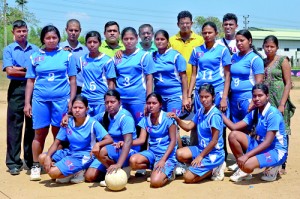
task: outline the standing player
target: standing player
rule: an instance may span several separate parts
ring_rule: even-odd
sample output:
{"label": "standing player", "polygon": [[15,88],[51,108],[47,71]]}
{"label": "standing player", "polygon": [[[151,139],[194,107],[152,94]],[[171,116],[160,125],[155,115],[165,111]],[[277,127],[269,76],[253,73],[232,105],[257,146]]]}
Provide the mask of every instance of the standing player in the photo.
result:
{"label": "standing player", "polygon": [[137,48],[142,49],[149,52],[153,52],[157,50],[157,48],[152,40],[154,35],[153,28],[150,24],[144,24],[139,27],[139,33],[138,33],[141,40],[142,41],[137,44]]}
{"label": "standing player", "polygon": [[190,84],[191,77],[192,73],[192,66],[188,62],[190,58],[193,49],[198,46],[202,45],[204,42],[203,38],[192,31],[191,28],[193,24],[192,14],[188,11],[182,11],[178,14],[177,19],[177,26],[179,27],[180,31],[175,35],[170,38],[170,43],[173,49],[174,49],[181,53],[187,62],[186,71],[188,79],[188,84]]}
{"label": "standing player", "polygon": [[[88,100],[80,95],[77,95],[72,102],[72,113],[73,117],[70,118],[66,127],[60,129],[53,143],[50,147],[47,153],[41,154],[39,157],[39,161],[51,178],[52,179],[56,179],[56,182],[61,183],[67,183],[70,181],[73,183],[79,183],[80,181],[75,180],[79,176],[73,175],[79,171],[83,177],[83,169],[86,169],[90,165],[93,160],[91,157],[92,148],[98,151],[107,145],[112,143],[112,139],[105,129],[101,126],[99,122],[87,114],[88,110]],[[68,148],[60,149],[58,148],[62,141],[68,141],[70,144]],[[98,141],[96,144],[96,138]]]}
{"label": "standing player", "polygon": [[224,143],[222,138],[223,124],[221,112],[216,107],[214,103],[215,98],[215,94],[214,87],[210,84],[202,84],[199,89],[199,93],[200,99],[202,106],[197,112],[194,117],[193,120],[188,123],[186,123],[179,119],[175,114],[171,113],[170,116],[174,118],[180,127],[187,131],[196,128],[199,142],[199,144],[195,146],[184,147],[176,151],[177,159],[182,162],[190,163],[190,166],[188,170],[184,175],[184,179],[185,183],[195,183],[200,181],[212,175],[211,179],[216,181],[220,181],[224,179],[224,171],[226,167],[225,158],[225,154],[223,148]]}
{"label": "standing player", "polygon": [[[231,58],[229,50],[225,46],[220,44],[216,41],[216,37],[218,33],[215,23],[211,22],[205,22],[202,27],[202,34],[205,40],[205,44],[194,49],[189,62],[192,64],[193,68],[188,97],[192,95],[192,90],[195,84],[195,90],[197,91],[202,84],[207,83],[212,84],[216,92],[215,101],[216,106],[228,116],[230,112],[228,108],[229,106],[228,96],[230,84],[230,72]],[[199,96],[196,91],[194,101],[194,108],[195,112],[199,109],[201,105],[200,101]],[[225,155],[227,158],[226,139],[226,134],[223,134],[224,143],[225,151]],[[224,133],[226,128],[224,125]]]}
{"label": "standing player", "polygon": [[[32,143],[33,161],[30,178],[32,180],[41,180],[40,173],[41,169],[39,165],[38,158],[42,152],[44,147],[46,137],[48,133],[50,124],[53,127],[51,128],[54,139],[59,131],[61,118],[69,110],[71,110],[71,103],[76,94],[76,65],[75,60],[70,52],[62,50],[63,49],[58,47],[60,39],[60,34],[58,30],[55,26],[49,25],[42,29],[40,38],[41,42],[45,47],[31,56],[32,65],[28,67],[26,75],[27,81],[25,97],[25,103],[24,112],[26,116],[33,118],[33,127],[35,130],[35,136]],[[32,107],[31,104],[31,97],[32,99]]]}
{"label": "standing player", "polygon": [[89,109],[88,111],[90,116],[93,116],[104,111],[105,110],[104,101],[104,95],[109,87],[111,89],[115,88],[114,80],[116,76],[113,62],[108,56],[104,54],[99,52],[99,47],[101,44],[101,38],[100,34],[96,31],[91,31],[87,33],[85,40],[86,40],[86,45],[90,53],[80,57],[79,65],[83,75],[83,82],[82,95],[88,99],[89,103]]}
{"label": "standing player", "polygon": [[[71,19],[67,21],[66,28],[65,28],[67,35],[68,36],[66,41],[61,43],[60,42],[60,47],[61,47],[65,50],[71,51],[77,63],[79,62],[79,58],[84,55],[88,53],[88,49],[78,41],[78,37],[80,36],[81,31],[81,27],[80,22],[76,19]],[[83,83],[83,80],[82,73],[80,72],[76,75],[77,93],[80,94],[81,92],[82,87]]]}
{"label": "standing player", "polygon": [[141,135],[144,135],[144,142],[147,133],[149,137],[149,150],[145,150],[130,157],[130,166],[134,169],[145,169],[149,168],[152,169],[150,180],[150,186],[154,188],[158,188],[164,186],[168,181],[174,179],[174,170],[177,163],[176,159],[175,154],[177,148],[176,139],[176,125],[174,119],[168,117],[166,112],[161,110],[162,106],[162,97],[158,94],[152,93],[147,96],[147,110],[150,114],[146,117],[142,118],[138,125],[142,128],[141,131]]}
{"label": "standing player", "polygon": [[138,36],[135,29],[131,27],[127,27],[122,31],[121,36],[123,42],[125,46],[125,49],[122,53],[122,59],[113,58],[115,66],[116,72],[116,89],[121,95],[122,103],[123,107],[131,113],[134,118],[136,125],[143,116],[144,111],[145,101],[147,94],[151,93],[153,88],[153,79],[152,75],[155,71],[154,63],[152,57],[149,53],[139,49],[136,47],[138,39]]}
{"label": "standing player", "polygon": [[229,50],[231,55],[238,52],[238,50],[236,44],[235,33],[236,35],[236,30],[238,27],[238,20],[235,14],[231,13],[228,13],[223,16],[223,22],[222,26],[225,34],[225,37],[218,40],[219,43],[225,45]]}
{"label": "standing player", "polygon": [[113,57],[117,51],[122,50],[126,49],[125,48],[122,42],[119,37],[120,35],[119,26],[117,22],[113,21],[110,21],[106,23],[104,27],[104,32],[105,40],[104,40],[99,48],[100,53],[104,53],[110,57]]}
{"label": "standing player", "polygon": [[[223,115],[224,122],[232,132],[230,133],[228,138],[231,149],[236,159],[239,168],[230,178],[231,181],[237,182],[251,178],[251,173],[256,169],[265,169],[265,170],[261,179],[265,181],[275,181],[282,164],[284,163],[287,157],[287,137],[285,130],[284,120],[281,114],[277,108],[272,106],[269,102],[269,91],[267,86],[263,84],[255,84],[252,89],[252,98],[256,109],[250,111],[243,120],[236,123],[231,122],[230,120]],[[248,127],[252,128],[251,134],[247,135],[245,131]]]}
{"label": "standing player", "polygon": [[[26,78],[25,78],[27,67],[31,66],[30,55],[39,50],[36,46],[27,42],[27,37],[28,31],[26,23],[22,20],[18,20],[13,23],[13,28],[12,32],[16,41],[3,49],[3,71],[7,73],[7,77],[10,81],[7,96],[7,101],[8,105],[7,110],[7,141],[6,164],[11,175],[18,175],[24,164],[20,158],[22,137],[22,132],[24,120],[24,114],[23,110],[25,101],[25,96]],[[23,142],[23,151],[24,161],[27,167],[31,169],[32,163],[32,150],[31,146],[34,135],[34,131],[32,128],[32,119],[29,117],[25,117],[25,128]]]}

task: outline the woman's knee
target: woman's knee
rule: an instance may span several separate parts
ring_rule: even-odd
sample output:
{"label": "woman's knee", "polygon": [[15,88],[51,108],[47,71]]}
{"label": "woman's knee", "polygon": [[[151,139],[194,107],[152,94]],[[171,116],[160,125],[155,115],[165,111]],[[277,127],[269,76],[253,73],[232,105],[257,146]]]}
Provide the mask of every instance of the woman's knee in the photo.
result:
{"label": "woman's knee", "polygon": [[185,173],[184,172],[183,179],[184,177],[184,182],[187,183],[194,183],[195,176],[192,172],[188,171]]}
{"label": "woman's knee", "polygon": [[60,171],[57,167],[52,167],[52,169],[51,167],[48,173],[48,174],[52,179],[56,179],[60,177],[61,177],[62,173]]}
{"label": "woman's knee", "polygon": [[85,181],[88,182],[95,182],[97,180],[98,176],[98,174],[97,169],[93,168],[89,168],[86,172],[84,178],[85,176]]}
{"label": "woman's knee", "polygon": [[48,155],[46,153],[42,153],[41,155],[40,153],[38,160],[41,165],[43,165],[46,157]]}

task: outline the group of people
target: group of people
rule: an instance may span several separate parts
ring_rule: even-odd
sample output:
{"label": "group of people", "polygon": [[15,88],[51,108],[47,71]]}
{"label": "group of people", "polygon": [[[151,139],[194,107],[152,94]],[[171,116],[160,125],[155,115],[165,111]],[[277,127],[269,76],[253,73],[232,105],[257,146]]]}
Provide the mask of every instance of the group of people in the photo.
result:
{"label": "group of people", "polygon": [[[77,42],[81,31],[80,21],[73,19],[68,21],[66,27],[68,38],[66,42],[60,42],[60,32],[54,25],[46,25],[41,32],[41,49],[27,42],[27,24],[21,20],[15,21],[13,25],[14,42],[4,49],[3,68],[10,80],[8,92],[7,131],[7,154],[6,163],[11,175],[18,175],[23,167],[23,163],[20,158],[23,122],[25,117],[24,158],[26,166],[31,169],[30,181],[41,180],[41,168],[59,183],[72,183],[100,181],[100,186],[106,186],[103,176],[123,167],[129,178],[131,169],[144,174],[145,169],[152,169],[149,179],[151,187],[161,187],[181,173],[186,183],[196,183],[210,176],[212,180],[223,180],[227,156],[226,139],[226,127],[231,130],[228,136],[229,145],[237,163],[227,168],[236,172],[229,179],[235,182],[251,178],[251,173],[263,172],[261,179],[267,181],[275,181],[279,172],[285,173],[285,164],[288,152],[288,136],[290,132],[290,121],[295,109],[289,98],[291,86],[290,65],[287,57],[277,55],[278,39],[272,35],[265,38],[263,45],[267,57],[263,60],[253,46],[251,33],[247,30],[237,31],[237,17],[231,13],[224,15],[223,22],[225,38],[217,40],[218,30],[213,22],[205,22],[202,27],[202,37],[191,30],[193,24],[191,12],[183,11],[178,14],[177,23],[180,31],[170,38],[167,31],[162,29],[155,32],[150,24],[142,24],[137,32],[133,27],[126,27],[120,32],[118,23],[113,21],[107,22],[104,28],[105,41],[97,31],[89,31],[85,37],[85,46]],[[191,146],[182,146],[178,127],[191,132]],[[45,141],[50,127],[55,140],[47,152],[43,153]],[[187,123],[180,119],[183,111],[194,112],[193,119]]]}

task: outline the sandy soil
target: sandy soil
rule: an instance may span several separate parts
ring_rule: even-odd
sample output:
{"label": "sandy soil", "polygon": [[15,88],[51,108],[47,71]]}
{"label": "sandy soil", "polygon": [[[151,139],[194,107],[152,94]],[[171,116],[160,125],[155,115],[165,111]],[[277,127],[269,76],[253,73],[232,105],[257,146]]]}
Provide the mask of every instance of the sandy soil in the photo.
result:
{"label": "sandy soil", "polygon": [[[113,198],[141,198],[145,199],[152,198],[182,198],[240,198],[300,198],[300,192],[299,188],[300,180],[300,154],[296,152],[300,150],[300,136],[298,132],[300,128],[299,118],[300,114],[299,108],[300,102],[300,89],[290,91],[292,100],[298,108],[292,120],[292,135],[290,139],[290,146],[287,170],[288,174],[280,177],[275,182],[267,183],[260,180],[260,175],[255,175],[253,179],[236,184],[229,181],[229,177],[233,172],[225,171],[225,181],[217,182],[206,180],[198,184],[184,184],[182,178],[178,178],[163,188],[157,189],[150,188],[149,184],[146,180],[146,177],[141,177],[135,178],[132,171],[132,176],[129,181],[125,190],[118,192],[113,192],[99,186],[98,183],[88,183],[60,185],[51,180],[46,174],[43,174],[41,182],[35,182],[29,181],[29,171],[23,170],[19,176],[11,176],[7,171],[5,163],[6,141],[6,91],[0,91],[0,119],[1,123],[0,128],[0,163],[0,178],[0,199],[11,198],[15,199],[20,198]],[[52,142],[52,136],[48,136],[46,150]],[[231,156],[229,156],[228,166],[232,163]],[[299,89],[300,82],[295,82]]]}

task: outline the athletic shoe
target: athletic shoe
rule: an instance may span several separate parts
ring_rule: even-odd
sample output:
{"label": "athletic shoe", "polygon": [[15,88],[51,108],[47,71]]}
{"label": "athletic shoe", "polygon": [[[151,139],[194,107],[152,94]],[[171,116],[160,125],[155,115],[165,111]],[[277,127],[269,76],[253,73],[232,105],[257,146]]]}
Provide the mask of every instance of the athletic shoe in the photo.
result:
{"label": "athletic shoe", "polygon": [[19,175],[21,170],[22,169],[15,168],[11,168],[13,169],[9,169],[10,174],[13,175]]}
{"label": "athletic shoe", "polygon": [[186,171],[186,165],[179,162],[178,162],[176,166],[175,171],[176,176],[180,176],[183,175]]}
{"label": "athletic shoe", "polygon": [[85,170],[82,170],[80,171],[75,174],[74,173],[74,177],[69,181],[72,183],[76,184],[84,182],[85,178],[84,179]]}
{"label": "athletic shoe", "polygon": [[105,180],[101,181],[100,181],[99,185],[102,187],[107,187]]}
{"label": "athletic shoe", "polygon": [[56,179],[56,183],[63,184],[69,183],[70,181],[74,176],[75,175],[69,175],[69,176],[62,178],[58,178]]}
{"label": "athletic shoe", "polygon": [[212,174],[211,180],[216,181],[222,181],[224,178],[224,172],[226,168],[226,165],[225,160],[222,164],[217,167],[213,169]]}
{"label": "athletic shoe", "polygon": [[274,167],[270,167],[266,169],[263,173],[263,177],[262,175],[261,179],[262,180],[266,181],[271,182],[276,180],[277,176],[278,173],[281,168],[281,165]]}
{"label": "athletic shoe", "polygon": [[228,166],[228,171],[237,171],[239,168],[237,163],[232,164],[234,165]]}
{"label": "athletic shoe", "polygon": [[127,175],[128,180],[129,179],[131,175],[130,173],[131,171],[131,167],[129,166],[122,168],[126,173]]}
{"label": "athletic shoe", "polygon": [[135,174],[135,177],[141,177],[146,175],[146,170],[144,169],[142,170],[137,170]]}
{"label": "athletic shoe", "polygon": [[244,172],[240,169],[238,169],[231,177],[230,175],[230,180],[234,182],[239,182],[244,180],[248,180],[252,178],[252,175],[250,174],[248,174]]}
{"label": "athletic shoe", "polygon": [[31,170],[30,179],[32,181],[40,181],[41,179],[40,172],[41,174],[41,168],[38,166],[32,166]]}

